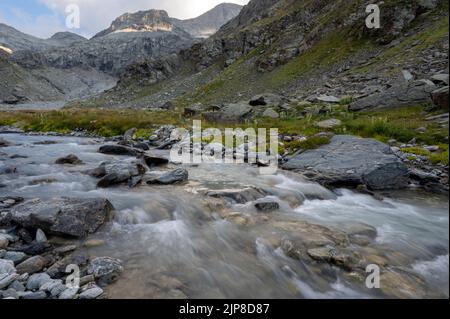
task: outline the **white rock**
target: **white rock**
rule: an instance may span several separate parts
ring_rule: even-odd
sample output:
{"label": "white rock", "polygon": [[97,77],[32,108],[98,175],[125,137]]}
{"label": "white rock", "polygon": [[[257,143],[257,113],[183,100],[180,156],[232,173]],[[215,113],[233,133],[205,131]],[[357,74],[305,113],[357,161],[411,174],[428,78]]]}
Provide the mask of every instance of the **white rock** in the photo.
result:
{"label": "white rock", "polygon": [[36,232],[36,242],[40,243],[44,243],[47,242],[47,238],[44,232],[40,229],[39,228]]}

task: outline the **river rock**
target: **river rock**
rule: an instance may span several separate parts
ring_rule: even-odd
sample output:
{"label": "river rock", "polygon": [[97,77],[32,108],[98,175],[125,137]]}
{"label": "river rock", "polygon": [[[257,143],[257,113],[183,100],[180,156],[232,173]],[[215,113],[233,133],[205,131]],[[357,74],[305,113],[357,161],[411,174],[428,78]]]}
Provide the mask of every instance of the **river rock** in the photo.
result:
{"label": "river rock", "polygon": [[180,183],[184,182],[188,180],[189,175],[187,170],[183,168],[178,168],[178,169],[171,171],[153,179],[148,180],[146,184],[154,184],[167,185]]}
{"label": "river rock", "polygon": [[47,238],[44,232],[40,229],[39,228],[36,232],[36,236],[35,238],[36,242],[40,243],[44,243],[47,242]]}
{"label": "river rock", "polygon": [[374,139],[365,139],[354,136],[340,135],[336,135],[331,139],[330,144],[322,146],[317,149],[307,151],[290,159],[283,166],[284,169],[291,170],[301,173],[306,177],[327,186],[350,186],[365,185],[372,190],[379,190],[398,189],[406,187],[408,182],[408,169],[397,157],[391,150],[389,146]]}
{"label": "river rock", "polygon": [[144,155],[143,159],[149,168],[157,166],[165,165],[169,163],[169,159],[164,157]]}
{"label": "river rock", "polygon": [[132,128],[128,130],[124,133],[123,140],[126,141],[132,141],[134,138],[137,132],[137,130],[136,128]]}
{"label": "river rock", "polygon": [[18,265],[16,267],[18,273],[21,274],[27,273],[31,275],[32,274],[42,271],[47,265],[48,264],[48,260],[47,259],[43,257],[38,255],[39,256],[34,256],[24,261]]}
{"label": "river rock", "polygon": [[122,263],[120,260],[108,257],[100,257],[94,259],[89,263],[87,271],[89,275],[90,274],[94,276],[97,281],[100,285],[107,285],[117,280],[120,275],[123,271]]}
{"label": "river rock", "polygon": [[4,139],[0,137],[0,147],[7,147],[11,145],[11,143]]}
{"label": "river rock", "polygon": [[431,81],[420,80],[409,83],[404,83],[396,85],[380,93],[374,94],[356,101],[350,104],[349,109],[351,111],[358,111],[382,108],[394,108],[409,105],[431,102],[431,98],[430,94],[437,88]]}
{"label": "river rock", "polygon": [[57,198],[48,200],[31,200],[14,207],[11,211],[11,221],[20,226],[34,229],[39,228],[50,234],[82,238],[97,231],[101,226],[112,219],[113,215],[113,207],[109,201],[105,199],[99,198],[86,199],[82,198]]}
{"label": "river rock", "polygon": [[65,290],[60,294],[58,299],[63,300],[71,300],[76,298],[79,288],[69,288]]}
{"label": "river rock", "polygon": [[95,299],[99,297],[103,294],[103,289],[102,289],[99,287],[94,287],[89,289],[88,289],[81,293],[79,296],[80,299]]}
{"label": "river rock", "polygon": [[61,278],[65,275],[67,275],[66,270],[68,265],[76,265],[80,267],[80,268],[88,264],[88,256],[84,253],[80,252],[69,255],[61,260],[59,260],[50,267],[48,268],[46,272],[53,278]]}
{"label": "river rock", "polygon": [[29,300],[40,300],[45,299],[47,298],[47,294],[43,291],[36,291],[38,292],[34,292],[23,294],[22,299]]}
{"label": "river rock", "polygon": [[9,240],[4,236],[1,233],[0,235],[0,249],[5,249],[7,248],[9,244]]}
{"label": "river rock", "polygon": [[79,165],[84,163],[76,156],[77,155],[71,154],[64,157],[57,159],[55,163],[61,165],[67,165],[65,164],[74,165]]}
{"label": "river rock", "polygon": [[237,189],[233,189],[215,190],[207,191],[205,194],[208,196],[215,198],[224,198],[229,199],[239,204],[243,204],[260,199],[268,195],[264,190],[255,188],[249,188]]}
{"label": "river rock", "polygon": [[4,259],[12,261],[15,265],[19,264],[27,258],[27,256],[25,253],[21,252],[11,251],[7,251],[3,257]]}
{"label": "river rock", "polygon": [[99,148],[100,153],[111,155],[137,156],[138,155],[143,151],[120,145],[105,145]]}
{"label": "river rock", "polygon": [[265,212],[270,212],[276,210],[278,210],[280,206],[279,205],[277,202],[271,201],[264,201],[256,203],[255,204],[254,206],[257,208],[258,211]]}
{"label": "river rock", "polygon": [[32,274],[28,279],[26,286],[27,289],[30,290],[34,291],[39,289],[42,286],[47,283],[52,281],[52,280],[48,274],[44,273],[39,273],[35,274]]}
{"label": "river rock", "polygon": [[5,274],[0,274],[0,290],[4,289],[6,288],[16,280],[18,276],[17,274],[13,274],[3,273]]}
{"label": "river rock", "polygon": [[[138,160],[132,160],[134,161],[129,161],[106,163],[102,164],[104,169],[105,174],[102,179],[98,182],[97,186],[102,188],[106,188],[115,185],[123,183],[127,183],[131,186],[135,186],[129,183],[133,182],[135,177],[141,177],[146,171],[146,169],[142,163]],[[98,170],[100,171],[100,167]]]}
{"label": "river rock", "polygon": [[5,274],[14,274],[16,273],[16,269],[13,262],[9,260],[0,259],[0,275]]}

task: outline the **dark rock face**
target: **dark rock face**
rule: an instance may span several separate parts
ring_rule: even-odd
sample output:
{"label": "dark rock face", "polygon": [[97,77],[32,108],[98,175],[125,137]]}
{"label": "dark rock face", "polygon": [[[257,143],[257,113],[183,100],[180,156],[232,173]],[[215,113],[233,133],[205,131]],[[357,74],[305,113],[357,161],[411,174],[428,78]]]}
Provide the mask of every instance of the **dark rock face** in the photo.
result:
{"label": "dark rock face", "polygon": [[58,198],[47,201],[35,200],[27,201],[13,208],[10,212],[11,222],[20,226],[34,229],[39,228],[49,234],[53,234],[63,236],[82,238],[97,231],[101,226],[112,219],[113,215],[113,206],[108,200],[100,198],[92,199],[66,198]]}
{"label": "dark rock face", "polygon": [[332,138],[330,144],[321,147],[315,150],[311,150],[295,156],[283,165],[283,169],[298,171],[310,179],[325,185],[334,186],[355,186],[365,184],[369,189],[376,190],[397,189],[402,188],[407,186],[408,169],[392,152],[388,145],[372,139],[363,139],[358,137],[352,136],[337,135]]}
{"label": "dark rock face", "polygon": [[114,155],[137,156],[142,151],[128,147],[120,145],[105,145],[101,147],[100,146],[99,152],[104,154],[113,155]]}
{"label": "dark rock face", "polygon": [[431,94],[437,87],[430,81],[416,81],[410,84],[403,84],[395,86],[383,92],[366,97],[350,104],[349,110],[354,111],[358,111],[382,108],[393,108],[427,102],[431,102]]}
{"label": "dark rock face", "polygon": [[55,163],[58,164],[63,165],[67,164],[72,165],[79,165],[84,163],[76,156],[77,155],[71,154],[67,156],[62,158],[57,159]]}
{"label": "dark rock face", "polygon": [[187,170],[183,168],[180,168],[173,171],[166,173],[159,177],[147,181],[147,184],[154,184],[167,185],[181,183],[187,181],[189,175]]}

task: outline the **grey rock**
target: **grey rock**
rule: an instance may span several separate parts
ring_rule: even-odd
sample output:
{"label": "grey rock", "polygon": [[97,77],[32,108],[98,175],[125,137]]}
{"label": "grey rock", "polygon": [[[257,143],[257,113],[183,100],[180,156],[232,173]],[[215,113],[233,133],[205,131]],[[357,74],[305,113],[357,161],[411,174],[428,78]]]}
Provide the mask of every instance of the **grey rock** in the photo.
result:
{"label": "grey rock", "polygon": [[342,121],[338,119],[330,119],[322,121],[321,121],[315,124],[319,127],[325,129],[329,129],[337,127],[342,125]]}
{"label": "grey rock", "polygon": [[115,162],[103,164],[105,175],[97,184],[98,187],[106,188],[115,185],[123,183],[129,183],[134,177],[138,177],[144,175],[146,170],[143,164],[138,160],[129,162],[127,161],[119,162]]}
{"label": "grey rock", "polygon": [[112,219],[113,215],[113,207],[108,200],[99,198],[86,199],[78,198],[56,198],[47,201],[41,200],[33,200],[27,201],[15,207],[11,211],[11,218],[12,222],[23,227],[36,228],[40,228],[50,234],[75,237],[84,237],[95,232],[104,224]]}
{"label": "grey rock", "polygon": [[137,132],[137,130],[136,128],[132,128],[128,130],[124,133],[123,140],[126,141],[132,141],[134,138]]}
{"label": "grey rock", "polygon": [[245,188],[241,189],[216,190],[206,191],[205,195],[215,198],[222,198],[229,199],[239,204],[243,204],[260,199],[268,195],[266,192],[260,189],[254,188]]}
{"label": "grey rock", "polygon": [[361,99],[351,103],[348,110],[355,111],[384,108],[393,108],[427,102],[431,102],[431,98],[430,94],[437,88],[431,81],[420,80],[409,83],[396,85],[383,92],[372,95]]}
{"label": "grey rock", "polygon": [[254,204],[256,205],[254,205],[257,209],[258,211],[265,212],[270,212],[276,210],[278,210],[280,207],[278,203],[273,201],[262,201],[260,202]]}
{"label": "grey rock", "polygon": [[207,120],[211,122],[244,122],[252,118],[253,114],[253,110],[251,106],[247,103],[241,102],[242,103],[228,104],[221,108],[220,111],[214,112],[207,112],[202,115]]}
{"label": "grey rock", "polygon": [[33,292],[28,294],[24,294],[22,297],[22,299],[31,300],[40,300],[45,299],[47,298],[47,294],[43,291],[36,291],[38,292]]}
{"label": "grey rock", "polygon": [[314,100],[318,102],[333,103],[340,103],[341,101],[341,99],[337,97],[334,96],[322,95],[320,96],[319,96],[315,99]]}
{"label": "grey rock", "polygon": [[30,275],[41,271],[47,266],[48,260],[45,258],[41,256],[33,256],[19,264],[16,267],[17,272],[20,274],[28,273]]}
{"label": "grey rock", "polygon": [[405,80],[408,82],[412,81],[414,78],[414,77],[411,73],[410,71],[406,70],[402,70],[402,74]]}
{"label": "grey rock", "polygon": [[449,85],[449,74],[436,74],[431,77],[431,81],[438,84],[442,83],[446,85]]}
{"label": "grey rock", "polygon": [[0,147],[7,147],[11,145],[11,143],[6,140],[5,139],[0,137]]}
{"label": "grey rock", "polygon": [[4,274],[0,274],[0,290],[7,288],[10,285],[18,278],[18,276],[17,274],[13,274],[3,273]]}
{"label": "grey rock", "polygon": [[55,163],[61,165],[67,165],[65,164],[74,165],[79,165],[84,163],[76,156],[77,155],[71,154],[64,157],[57,159]]}
{"label": "grey rock", "polygon": [[187,170],[183,168],[179,168],[177,169],[172,171],[164,174],[163,175],[153,179],[148,180],[146,184],[154,184],[167,185],[180,183],[184,182],[188,180],[189,175]]}
{"label": "grey rock", "polygon": [[363,139],[355,136],[337,135],[331,139],[330,144],[322,146],[315,150],[310,150],[303,153],[292,158],[282,166],[285,169],[300,172],[305,176],[322,184],[329,186],[350,186],[365,185],[370,189],[374,190],[397,189],[402,188],[407,186],[407,181],[408,170],[404,164],[394,155],[389,146],[373,139]]}
{"label": "grey rock", "polygon": [[5,253],[5,254],[3,257],[4,259],[12,261],[15,265],[19,264],[27,258],[27,256],[26,254],[22,252],[9,251]]}
{"label": "grey rock", "polygon": [[14,282],[9,285],[9,287],[13,289],[18,292],[24,292],[26,289],[24,285],[19,280],[15,280]]}
{"label": "grey rock", "polygon": [[99,152],[105,154],[114,155],[135,156],[139,155],[141,152],[141,150],[134,149],[126,146],[118,145],[104,145],[99,148]]}
{"label": "grey rock", "polygon": [[1,233],[0,235],[0,249],[5,249],[7,248],[9,244],[9,240],[4,236]]}
{"label": "grey rock", "polygon": [[19,296],[18,292],[14,289],[12,288],[10,288],[2,292],[0,292],[3,296],[3,299],[18,299],[19,297]]}
{"label": "grey rock", "polygon": [[89,263],[87,271],[89,275],[90,274],[94,276],[97,281],[100,285],[107,285],[117,280],[120,275],[123,271],[123,267],[121,261],[117,259],[106,257],[100,257],[94,259]]}
{"label": "grey rock", "polygon": [[27,283],[26,288],[33,291],[40,289],[40,287],[49,282],[53,281],[48,274],[44,273],[35,273],[37,274],[32,274],[28,279]]}
{"label": "grey rock", "polygon": [[262,115],[263,117],[267,117],[275,119],[279,118],[279,115],[274,109],[270,108],[264,111]]}
{"label": "grey rock", "polygon": [[88,289],[80,294],[79,297],[81,299],[95,299],[99,297],[103,294],[103,289],[102,289],[99,287],[94,287],[89,289]]}
{"label": "grey rock", "polygon": [[169,163],[169,158],[157,156],[154,156],[144,155],[144,160],[148,167],[153,167],[158,166],[165,165]]}
{"label": "grey rock", "polygon": [[71,300],[76,298],[79,288],[69,288],[65,290],[59,295],[59,299],[62,300]]}
{"label": "grey rock", "polygon": [[66,270],[68,265],[76,265],[80,267],[81,268],[86,265],[88,261],[88,257],[85,253],[81,252],[76,252],[76,253],[68,255],[68,256],[60,260],[59,260],[50,267],[46,271],[48,275],[49,275],[53,278],[61,278],[66,275],[67,275]]}
{"label": "grey rock", "polygon": [[36,232],[36,242],[41,243],[45,243],[47,242],[47,238],[44,232],[40,229],[39,228]]}
{"label": "grey rock", "polygon": [[16,273],[16,269],[13,262],[9,260],[0,259],[0,275],[3,274],[14,274]]}

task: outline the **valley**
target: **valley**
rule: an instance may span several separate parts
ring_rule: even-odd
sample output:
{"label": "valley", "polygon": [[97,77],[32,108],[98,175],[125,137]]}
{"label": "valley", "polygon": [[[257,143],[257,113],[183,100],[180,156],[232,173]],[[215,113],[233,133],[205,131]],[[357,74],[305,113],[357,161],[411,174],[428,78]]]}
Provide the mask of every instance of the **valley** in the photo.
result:
{"label": "valley", "polygon": [[[448,299],[449,221],[448,208],[449,127],[448,2],[439,0],[392,0],[381,3],[381,29],[370,29],[365,26],[367,0],[252,0],[245,6],[224,3],[192,20],[173,19],[166,11],[154,9],[122,14],[90,39],[63,31],[44,41],[0,23],[0,297],[16,299],[212,299]],[[250,139],[245,129],[277,129],[274,174],[261,174],[271,163],[257,143],[269,146],[269,136]],[[81,271],[81,287],[68,288],[63,285],[67,265],[76,265]],[[368,287],[366,280],[371,268],[379,270],[379,288]],[[208,163],[205,158],[216,156],[221,160],[229,154],[235,163]],[[233,146],[213,138],[224,135],[226,129],[232,132]],[[171,151],[184,150],[190,161],[181,162]],[[201,120],[202,132],[192,127]]]}

